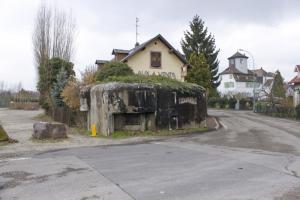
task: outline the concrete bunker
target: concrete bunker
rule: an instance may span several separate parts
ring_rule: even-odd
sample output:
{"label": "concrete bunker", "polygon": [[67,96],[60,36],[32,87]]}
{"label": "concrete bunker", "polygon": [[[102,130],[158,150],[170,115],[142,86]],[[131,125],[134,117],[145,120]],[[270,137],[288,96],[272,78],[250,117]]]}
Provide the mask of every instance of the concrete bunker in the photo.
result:
{"label": "concrete bunker", "polygon": [[88,127],[90,128],[92,124],[96,125],[97,131],[107,136],[111,134],[115,131],[123,130],[134,131],[144,131],[148,130],[155,131],[165,129],[171,130],[175,129],[192,128],[196,128],[201,126],[207,115],[205,92],[200,86],[194,85],[187,89],[175,88],[153,84],[137,83],[114,83],[99,84],[94,86],[89,90],[82,92],[81,106],[83,111],[87,111],[88,119]]}

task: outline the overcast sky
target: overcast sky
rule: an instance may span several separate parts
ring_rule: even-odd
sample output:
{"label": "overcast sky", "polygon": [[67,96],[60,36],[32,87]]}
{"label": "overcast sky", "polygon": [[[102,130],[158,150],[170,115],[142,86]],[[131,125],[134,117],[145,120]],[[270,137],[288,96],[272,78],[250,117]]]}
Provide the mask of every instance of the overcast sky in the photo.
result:
{"label": "overcast sky", "polygon": [[[133,47],[135,42],[135,17],[140,18],[139,37],[139,42],[143,42],[160,33],[176,48],[180,50],[180,41],[192,17],[197,14],[204,20],[208,29],[215,37],[217,46],[220,50],[219,57],[220,62],[219,73],[228,66],[227,57],[231,56],[240,48],[250,51],[254,55],[256,67],[262,67],[268,71],[280,70],[287,82],[294,76],[293,70],[295,65],[300,63],[300,1],[296,0],[197,0],[176,1],[172,0],[140,0],[112,1],[90,0],[66,0],[62,1],[48,0],[47,3],[52,6],[56,6],[72,12],[77,24],[76,51],[73,60],[77,74],[87,66],[93,64],[96,59],[108,59],[112,57],[111,52],[113,48],[129,49]],[[0,0],[0,80],[12,85],[21,82],[25,89],[36,89],[36,71],[34,65],[32,45],[32,34],[36,12],[42,1],[38,0]],[[249,61],[251,67],[251,60]]]}

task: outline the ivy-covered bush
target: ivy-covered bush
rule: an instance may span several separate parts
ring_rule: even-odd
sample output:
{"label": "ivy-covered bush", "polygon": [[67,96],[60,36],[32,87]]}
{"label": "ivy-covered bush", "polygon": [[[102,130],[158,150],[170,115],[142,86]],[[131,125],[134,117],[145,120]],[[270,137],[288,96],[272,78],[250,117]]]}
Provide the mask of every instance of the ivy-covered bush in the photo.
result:
{"label": "ivy-covered bush", "polygon": [[125,63],[124,63],[113,61],[105,64],[102,69],[97,72],[96,76],[96,80],[99,81],[103,81],[109,78],[109,77],[116,76],[126,76],[133,75],[134,73],[132,69]]}

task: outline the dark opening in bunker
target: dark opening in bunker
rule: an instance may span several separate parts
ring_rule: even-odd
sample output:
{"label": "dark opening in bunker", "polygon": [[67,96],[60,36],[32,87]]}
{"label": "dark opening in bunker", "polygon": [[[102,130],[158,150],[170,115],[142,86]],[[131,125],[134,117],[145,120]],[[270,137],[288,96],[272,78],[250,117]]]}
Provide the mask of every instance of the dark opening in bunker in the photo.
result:
{"label": "dark opening in bunker", "polygon": [[137,114],[133,113],[135,114],[123,114],[125,118],[125,125],[140,125],[141,123],[141,117],[140,115],[142,114]]}

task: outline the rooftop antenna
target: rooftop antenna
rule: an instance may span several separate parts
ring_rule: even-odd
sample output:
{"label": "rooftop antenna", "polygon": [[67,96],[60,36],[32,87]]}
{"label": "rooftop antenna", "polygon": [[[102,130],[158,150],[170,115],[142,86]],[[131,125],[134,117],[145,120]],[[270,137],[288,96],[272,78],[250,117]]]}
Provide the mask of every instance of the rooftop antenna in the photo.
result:
{"label": "rooftop antenna", "polygon": [[139,46],[138,39],[138,30],[139,24],[138,26],[139,19],[140,18],[136,17],[136,41],[135,46]]}

